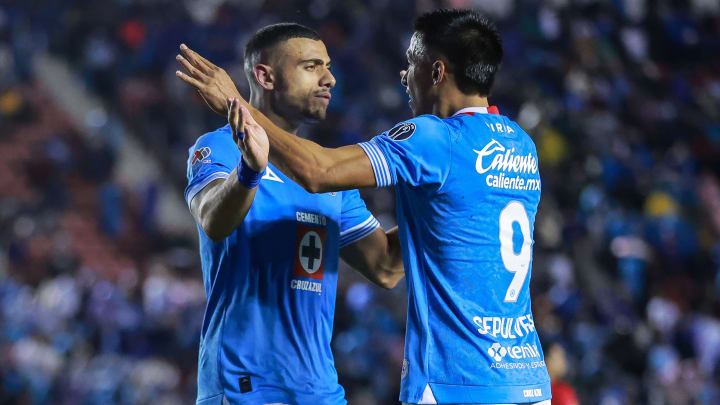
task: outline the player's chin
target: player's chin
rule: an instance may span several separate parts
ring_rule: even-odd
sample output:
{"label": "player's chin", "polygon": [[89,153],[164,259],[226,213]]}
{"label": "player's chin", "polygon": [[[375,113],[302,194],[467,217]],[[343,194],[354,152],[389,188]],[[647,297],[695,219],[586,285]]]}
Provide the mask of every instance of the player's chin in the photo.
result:
{"label": "player's chin", "polygon": [[315,108],[311,108],[305,112],[305,122],[309,123],[321,121],[325,119],[327,114],[327,107],[317,107]]}

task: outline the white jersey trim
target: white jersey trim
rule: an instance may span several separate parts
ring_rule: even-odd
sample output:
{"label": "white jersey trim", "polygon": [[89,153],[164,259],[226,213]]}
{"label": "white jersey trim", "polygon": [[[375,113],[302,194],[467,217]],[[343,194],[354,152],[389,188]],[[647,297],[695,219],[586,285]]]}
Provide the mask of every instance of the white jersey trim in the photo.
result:
{"label": "white jersey trim", "polygon": [[386,187],[392,185],[393,181],[390,170],[384,155],[378,146],[371,140],[371,141],[356,144],[361,147],[365,152],[370,160],[375,176],[377,187]]}
{"label": "white jersey trim", "polygon": [[187,197],[187,203],[190,208],[191,202],[194,196],[202,190],[206,186],[211,182],[217,179],[225,179],[229,177],[229,173],[225,172],[215,172],[210,175],[206,178],[192,187],[188,192]]}
{"label": "white jersey trim", "polygon": [[[550,399],[542,401],[533,403],[515,404],[481,404],[484,405],[551,405],[551,400],[548,400]],[[478,405],[476,404],[455,404],[458,405]],[[414,405],[416,404],[411,404],[403,402],[403,405]]]}
{"label": "white jersey trim", "polygon": [[453,116],[460,114],[467,113],[473,113],[488,114],[488,108],[486,107],[466,107],[456,112]]}
{"label": "white jersey trim", "polygon": [[353,243],[367,236],[380,226],[379,222],[371,214],[365,221],[341,232],[340,233],[339,246],[340,248]]}
{"label": "white jersey trim", "polygon": [[437,404],[437,402],[432,391],[432,390],[428,383],[418,404]]}

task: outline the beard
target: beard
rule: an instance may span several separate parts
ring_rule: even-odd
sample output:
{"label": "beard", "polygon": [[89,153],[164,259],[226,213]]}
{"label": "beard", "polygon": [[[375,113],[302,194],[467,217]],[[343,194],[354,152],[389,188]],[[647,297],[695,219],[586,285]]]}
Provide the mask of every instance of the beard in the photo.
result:
{"label": "beard", "polygon": [[311,96],[312,99],[307,101],[302,111],[302,114],[306,123],[315,123],[321,121],[325,119],[327,114],[327,107],[329,107],[317,98],[318,97]]}
{"label": "beard", "polygon": [[309,124],[316,123],[325,119],[327,111],[328,104],[314,92],[303,94],[291,94],[284,92],[275,92],[273,99],[273,109],[286,120],[299,124]]}

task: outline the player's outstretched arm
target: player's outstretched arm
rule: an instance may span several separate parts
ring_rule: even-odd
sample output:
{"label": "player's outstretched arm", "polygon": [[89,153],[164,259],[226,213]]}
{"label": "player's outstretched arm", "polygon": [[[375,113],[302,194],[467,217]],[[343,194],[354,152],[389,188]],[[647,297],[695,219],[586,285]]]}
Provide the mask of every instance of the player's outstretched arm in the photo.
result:
{"label": "player's outstretched arm", "polygon": [[354,145],[337,148],[325,148],[313,142],[295,136],[278,127],[258,110],[248,104],[241,96],[227,73],[185,45],[181,45],[180,49],[183,54],[176,57],[187,72],[176,71],[177,77],[195,88],[213,111],[222,114],[226,113],[225,101],[227,97],[236,98],[248,109],[257,121],[267,132],[271,148],[270,159],[278,168],[308,191],[314,193],[345,190],[366,187],[374,187],[376,183],[373,169],[369,159],[361,147]]}
{"label": "player's outstretched arm", "polygon": [[340,251],[341,258],[350,266],[365,276],[368,280],[381,287],[389,289],[394,288],[404,276],[404,270],[398,233],[399,228],[395,227],[386,232],[382,228],[378,228],[366,237],[344,247]]}
{"label": "player's outstretched arm", "polygon": [[182,43],[180,47],[181,54],[176,55],[176,59],[183,67],[187,72],[176,71],[176,76],[185,82],[196,88],[198,92],[205,101],[211,110],[223,116],[227,116],[228,111],[226,100],[233,98],[240,98],[241,96],[234,83],[225,70],[215,65]]}
{"label": "player's outstretched arm", "polygon": [[242,153],[242,161],[239,166],[232,171],[227,178],[215,180],[203,188],[191,201],[190,207],[192,215],[203,230],[213,241],[218,242],[232,233],[243,221],[252,204],[261,177],[267,165],[269,148],[267,139],[254,121],[240,121],[239,103],[228,99],[229,119],[233,132],[233,139]]}
{"label": "player's outstretched arm", "polygon": [[[309,192],[314,193],[322,193],[332,191],[350,190],[359,188],[376,186],[374,171],[369,158],[362,148],[357,145],[352,145],[335,148],[325,148],[311,141],[298,137],[287,132],[277,126],[259,111],[250,105],[243,99],[238,99],[243,105],[248,114],[252,115],[260,126],[266,131],[270,146],[270,160],[282,171]],[[244,121],[249,118],[243,117]]]}

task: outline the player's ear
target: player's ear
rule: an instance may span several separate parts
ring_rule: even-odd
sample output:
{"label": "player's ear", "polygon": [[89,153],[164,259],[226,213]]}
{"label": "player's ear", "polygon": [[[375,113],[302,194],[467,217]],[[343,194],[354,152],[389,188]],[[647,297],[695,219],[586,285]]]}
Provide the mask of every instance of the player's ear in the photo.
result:
{"label": "player's ear", "polygon": [[263,89],[268,90],[274,90],[274,73],[272,68],[268,65],[260,64],[256,64],[253,69],[253,73],[256,81]]}
{"label": "player's ear", "polygon": [[432,79],[434,85],[440,84],[445,77],[446,72],[446,68],[445,63],[441,60],[436,60],[432,66]]}

